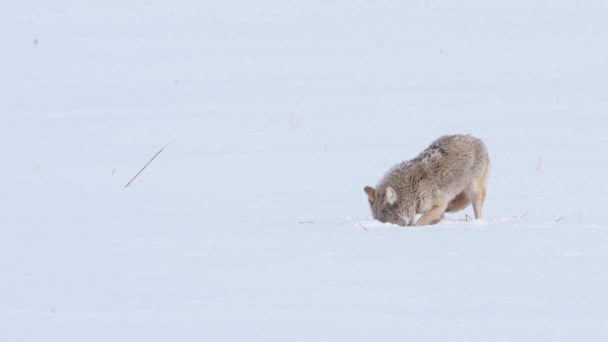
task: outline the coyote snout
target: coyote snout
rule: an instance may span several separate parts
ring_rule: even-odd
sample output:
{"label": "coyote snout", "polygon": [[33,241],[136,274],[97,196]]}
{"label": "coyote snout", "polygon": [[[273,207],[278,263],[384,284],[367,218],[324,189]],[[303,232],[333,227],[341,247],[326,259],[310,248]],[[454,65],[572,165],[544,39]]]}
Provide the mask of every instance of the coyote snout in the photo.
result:
{"label": "coyote snout", "polygon": [[368,197],[373,217],[382,222],[387,222],[404,226],[413,225],[416,212],[423,214],[414,225],[419,226],[437,223],[442,218],[445,211],[452,212],[462,210],[472,202],[475,218],[480,218],[486,194],[486,186],[489,173],[489,157],[485,146],[482,141],[469,135],[452,135],[440,137],[414,159],[400,163],[389,170],[375,188],[367,186],[363,189]]}

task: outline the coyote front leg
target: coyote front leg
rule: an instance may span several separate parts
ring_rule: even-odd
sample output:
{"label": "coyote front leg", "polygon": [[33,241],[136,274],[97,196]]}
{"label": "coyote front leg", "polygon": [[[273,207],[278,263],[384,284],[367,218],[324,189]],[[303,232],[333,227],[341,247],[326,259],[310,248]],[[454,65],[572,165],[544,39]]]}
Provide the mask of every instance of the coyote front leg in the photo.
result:
{"label": "coyote front leg", "polygon": [[418,220],[415,225],[416,226],[422,226],[436,223],[437,222],[441,219],[446,207],[446,205],[436,205],[422,215]]}

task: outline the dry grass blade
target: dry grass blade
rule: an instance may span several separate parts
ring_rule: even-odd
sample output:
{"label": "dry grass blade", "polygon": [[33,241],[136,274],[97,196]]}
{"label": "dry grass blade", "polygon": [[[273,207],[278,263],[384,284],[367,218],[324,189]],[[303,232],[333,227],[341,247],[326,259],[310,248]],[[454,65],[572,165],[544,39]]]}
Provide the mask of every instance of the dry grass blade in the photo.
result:
{"label": "dry grass blade", "polygon": [[170,143],[168,143],[160,149],[142,168],[125,186],[125,188],[128,188],[131,184],[147,167]]}
{"label": "dry grass blade", "polygon": [[560,217],[554,221],[557,223],[561,221],[566,217],[562,216]]}
{"label": "dry grass blade", "polygon": [[465,222],[469,222],[467,221],[472,220],[472,218],[467,214],[465,214]]}
{"label": "dry grass blade", "polygon": [[536,169],[536,172],[540,172],[542,168],[541,160],[541,156],[539,156]]}
{"label": "dry grass blade", "polygon": [[368,229],[362,224],[359,225],[366,231],[368,231]]}

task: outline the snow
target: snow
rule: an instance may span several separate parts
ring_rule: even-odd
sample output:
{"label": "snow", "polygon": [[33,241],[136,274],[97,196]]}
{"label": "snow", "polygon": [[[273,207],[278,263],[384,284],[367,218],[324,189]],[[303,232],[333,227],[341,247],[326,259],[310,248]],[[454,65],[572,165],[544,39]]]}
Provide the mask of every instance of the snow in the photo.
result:
{"label": "snow", "polygon": [[[604,341],[608,336],[608,228],[605,217],[607,153],[608,5],[603,1],[318,1],[110,1],[88,3],[30,1],[8,3],[0,14],[0,94],[0,142],[2,149],[0,212],[0,341],[378,341]],[[439,135],[468,132],[485,140],[493,166],[483,220],[468,221],[472,209],[449,215],[440,224],[423,228],[399,227],[372,221],[363,187],[374,184],[394,163],[413,157]],[[170,144],[126,190],[124,186],[165,144]]]}

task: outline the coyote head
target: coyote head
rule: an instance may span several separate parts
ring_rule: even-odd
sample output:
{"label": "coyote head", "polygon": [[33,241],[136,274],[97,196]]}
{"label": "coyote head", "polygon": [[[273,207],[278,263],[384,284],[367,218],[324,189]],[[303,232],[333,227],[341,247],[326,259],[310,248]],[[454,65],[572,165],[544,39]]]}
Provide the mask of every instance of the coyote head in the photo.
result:
{"label": "coyote head", "polygon": [[399,200],[398,195],[392,187],[380,188],[377,190],[369,186],[365,186],[364,190],[368,197],[368,200],[374,219],[386,223],[390,223],[405,226],[411,224],[410,219],[404,215],[400,215]]}

